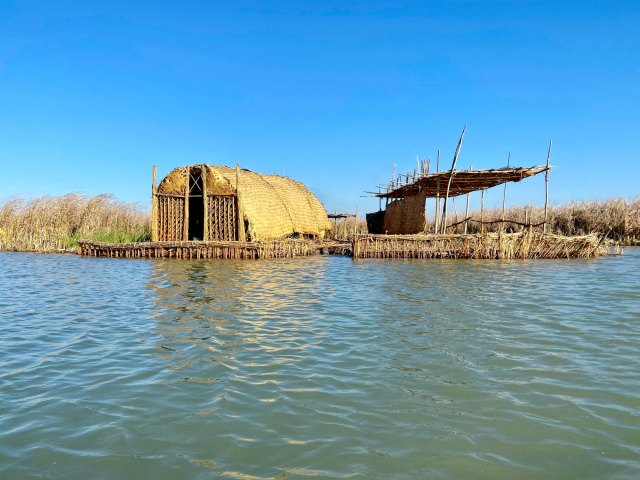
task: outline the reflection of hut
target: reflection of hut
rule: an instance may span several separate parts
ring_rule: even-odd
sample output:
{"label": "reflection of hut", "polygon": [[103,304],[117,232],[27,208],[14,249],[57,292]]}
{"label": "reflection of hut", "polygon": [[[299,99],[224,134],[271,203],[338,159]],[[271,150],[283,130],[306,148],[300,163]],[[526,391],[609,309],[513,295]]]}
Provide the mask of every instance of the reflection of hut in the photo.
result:
{"label": "reflection of hut", "polygon": [[323,238],[326,231],[331,228],[325,209],[316,197],[300,182],[279,175],[263,175],[244,169],[234,169],[224,166],[211,166],[202,164],[177,168],[168,174],[156,189],[154,177],[153,196],[152,241],[214,240],[235,241],[257,241],[279,239],[291,237]]}

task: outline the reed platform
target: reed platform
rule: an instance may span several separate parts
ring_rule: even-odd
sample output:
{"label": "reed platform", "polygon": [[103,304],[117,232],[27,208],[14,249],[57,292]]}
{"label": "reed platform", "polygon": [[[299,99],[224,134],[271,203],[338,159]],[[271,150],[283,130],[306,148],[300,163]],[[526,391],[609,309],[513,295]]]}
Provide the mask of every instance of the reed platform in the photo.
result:
{"label": "reed platform", "polygon": [[87,241],[81,240],[78,245],[77,255],[95,257],[130,258],[167,258],[190,259],[250,259],[273,258],[286,258],[334,253],[334,254],[351,255],[351,244],[344,242],[327,242],[302,239],[286,239],[288,240],[257,242],[221,241],[146,242],[134,243],[110,243]]}
{"label": "reed platform", "polygon": [[566,258],[590,258],[613,253],[605,241],[605,235],[592,235],[567,237],[539,232],[524,231],[515,233],[493,233],[458,235],[450,234],[392,235],[357,235],[353,241],[353,258],[440,258],[463,259],[543,259]]}

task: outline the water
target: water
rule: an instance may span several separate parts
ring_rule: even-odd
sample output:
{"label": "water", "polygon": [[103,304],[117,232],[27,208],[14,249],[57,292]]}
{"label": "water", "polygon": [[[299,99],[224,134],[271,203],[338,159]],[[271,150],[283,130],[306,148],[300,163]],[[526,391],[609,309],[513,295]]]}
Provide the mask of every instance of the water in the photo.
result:
{"label": "water", "polygon": [[581,261],[352,261],[346,258],[324,257],[266,261],[157,261],[84,258],[54,255],[0,254],[0,478],[118,479],[389,478],[560,479],[591,478],[640,479],[640,249],[629,249],[624,256]]}

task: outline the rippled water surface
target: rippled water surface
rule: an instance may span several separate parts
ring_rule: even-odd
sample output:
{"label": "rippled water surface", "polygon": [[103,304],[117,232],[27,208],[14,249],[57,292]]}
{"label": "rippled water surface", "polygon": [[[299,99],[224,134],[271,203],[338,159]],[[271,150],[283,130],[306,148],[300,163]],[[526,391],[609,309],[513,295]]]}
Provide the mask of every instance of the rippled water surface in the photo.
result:
{"label": "rippled water surface", "polygon": [[157,261],[81,258],[75,256],[0,254],[0,478],[118,479],[303,478],[457,478],[640,479],[640,249],[629,249],[624,256],[585,261],[358,261],[333,256],[269,261]]}

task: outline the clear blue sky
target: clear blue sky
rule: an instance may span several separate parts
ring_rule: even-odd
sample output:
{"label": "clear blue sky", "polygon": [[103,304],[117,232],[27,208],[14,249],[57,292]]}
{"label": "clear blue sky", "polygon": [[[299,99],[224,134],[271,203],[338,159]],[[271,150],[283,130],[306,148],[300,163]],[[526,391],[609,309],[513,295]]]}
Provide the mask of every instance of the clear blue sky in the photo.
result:
{"label": "clear blue sky", "polygon": [[[152,163],[158,165],[160,178],[175,166],[196,163],[239,165],[264,173],[284,173],[306,183],[331,210],[377,210],[377,200],[360,197],[390,175],[394,162],[402,172],[414,168],[416,156],[433,158],[440,147],[443,165],[449,166],[462,125],[469,124],[459,162],[460,167],[504,166],[510,150],[513,165],[544,164],[549,139],[553,139],[551,201],[640,195],[640,1],[384,2],[102,1],[0,1],[0,199],[15,195],[32,196],[77,191],[90,195],[109,192],[124,200],[149,204]],[[544,196],[543,180],[535,177],[509,188],[510,203],[542,203]],[[489,201],[500,202],[501,191]]]}

